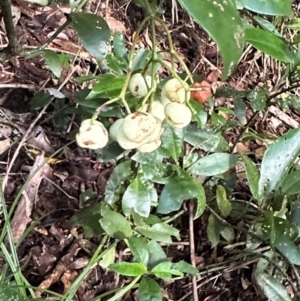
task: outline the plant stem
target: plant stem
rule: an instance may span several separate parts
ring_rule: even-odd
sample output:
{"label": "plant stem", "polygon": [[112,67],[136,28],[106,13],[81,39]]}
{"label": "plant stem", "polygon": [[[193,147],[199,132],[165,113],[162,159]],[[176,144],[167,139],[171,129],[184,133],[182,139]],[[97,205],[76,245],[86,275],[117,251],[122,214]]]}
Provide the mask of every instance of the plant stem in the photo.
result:
{"label": "plant stem", "polygon": [[22,48],[17,39],[16,31],[14,26],[13,21],[11,6],[11,1],[9,0],[1,0],[0,2],[0,6],[2,10],[2,13],[6,31],[9,42],[9,44],[7,48],[8,54],[8,55],[12,56],[16,56],[17,55],[21,52]]}

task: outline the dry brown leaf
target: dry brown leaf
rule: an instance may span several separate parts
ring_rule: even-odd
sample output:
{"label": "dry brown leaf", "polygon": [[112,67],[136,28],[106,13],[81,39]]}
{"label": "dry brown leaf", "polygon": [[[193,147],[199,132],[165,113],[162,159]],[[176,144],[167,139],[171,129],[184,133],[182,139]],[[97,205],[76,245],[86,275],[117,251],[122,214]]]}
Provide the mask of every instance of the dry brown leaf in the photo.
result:
{"label": "dry brown leaf", "polygon": [[[31,179],[28,183],[24,191],[23,192],[11,223],[12,235],[15,242],[17,242],[23,234],[26,229],[27,225],[32,221],[31,216],[32,211],[38,190],[41,180],[45,177],[52,178],[52,168],[48,164],[44,164],[44,157],[44,153],[42,153],[36,157],[34,164],[30,173],[29,177],[33,175]],[[39,169],[36,173],[36,171],[43,163],[44,165]]]}
{"label": "dry brown leaf", "polygon": [[119,32],[123,34],[127,33],[126,32],[126,29],[123,23],[110,16],[106,19],[107,22],[112,34],[117,33],[115,32]]}

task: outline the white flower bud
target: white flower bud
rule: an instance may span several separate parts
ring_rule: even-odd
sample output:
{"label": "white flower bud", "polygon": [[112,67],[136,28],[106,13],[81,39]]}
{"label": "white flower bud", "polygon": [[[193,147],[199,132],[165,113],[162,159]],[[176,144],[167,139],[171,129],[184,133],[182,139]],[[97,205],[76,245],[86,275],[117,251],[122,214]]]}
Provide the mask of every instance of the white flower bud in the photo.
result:
{"label": "white flower bud", "polygon": [[123,118],[116,120],[111,126],[109,129],[109,133],[110,137],[113,141],[117,141],[117,136],[120,126],[122,126],[123,122],[124,122],[124,118]]}
{"label": "white flower bud", "polygon": [[159,148],[161,144],[161,140],[159,139],[158,139],[154,141],[153,142],[144,144],[138,147],[137,149],[138,151],[143,153],[147,152],[151,152]]}
{"label": "white flower bud", "polygon": [[[164,105],[159,101],[153,101],[151,104],[151,110],[148,112],[151,114],[155,117],[161,120],[162,122],[165,118],[164,109]],[[147,112],[147,111],[149,104],[145,104],[141,109],[141,111]]]}
{"label": "white flower bud", "polygon": [[143,112],[140,111],[133,113],[126,116],[124,120],[123,127],[122,127],[125,135],[130,141],[138,143],[143,142],[153,133],[156,127],[157,122],[154,116],[146,112]]}
{"label": "white flower bud", "polygon": [[148,137],[146,141],[148,142],[146,143],[150,143],[158,139],[160,139],[160,137],[162,134],[164,130],[164,127],[163,129],[161,121],[157,118],[156,117],[157,122],[156,127],[153,133]]}
{"label": "white flower bud", "polygon": [[134,149],[140,146],[142,144],[140,143],[134,142],[128,139],[126,135],[125,135],[123,130],[123,126],[121,125],[117,134],[116,139],[119,144],[123,149],[128,150]]}
{"label": "white flower bud", "polygon": [[176,128],[182,128],[188,125],[191,121],[192,117],[192,113],[191,111],[186,105],[174,102],[175,103],[168,104],[165,108],[165,113],[167,122],[172,126]]}
{"label": "white flower bud", "polygon": [[147,75],[144,77],[141,73],[137,73],[131,76],[129,83],[129,90],[133,96],[140,98],[146,96],[148,92],[148,88],[152,87],[151,86],[151,77]]}
{"label": "white flower bud", "polygon": [[[161,96],[161,100],[163,104],[166,103],[165,97],[166,98],[172,102],[180,103],[184,103],[186,98],[185,97],[186,93],[185,90],[189,87],[187,83],[183,82],[183,86],[179,80],[175,78],[171,78],[173,79],[168,80],[164,86],[163,85]],[[190,91],[188,91],[187,94],[187,100],[191,99],[190,98]]]}
{"label": "white flower bud", "polygon": [[97,149],[102,148],[107,144],[108,140],[108,133],[106,129],[102,123],[98,121],[94,120],[92,125],[91,123],[91,119],[87,119],[82,122],[79,131],[76,136],[76,140],[78,145],[83,148],[93,149]]}

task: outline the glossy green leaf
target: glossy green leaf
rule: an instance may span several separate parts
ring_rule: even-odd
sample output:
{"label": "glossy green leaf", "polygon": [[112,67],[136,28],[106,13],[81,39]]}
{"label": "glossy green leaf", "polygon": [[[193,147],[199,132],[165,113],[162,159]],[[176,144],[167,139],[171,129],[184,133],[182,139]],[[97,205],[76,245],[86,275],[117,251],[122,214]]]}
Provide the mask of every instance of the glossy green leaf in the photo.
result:
{"label": "glossy green leaf", "polygon": [[122,262],[118,263],[110,264],[108,268],[113,271],[125,276],[139,276],[143,275],[147,272],[147,268],[144,264],[140,263],[133,263],[125,262]]}
{"label": "glossy green leaf", "polygon": [[178,263],[173,263],[172,268],[173,266],[173,269],[180,271],[187,274],[194,275],[198,275],[199,273],[198,269],[194,267],[190,264],[182,260],[183,261],[176,262]]}
{"label": "glossy green leaf", "polygon": [[273,144],[269,146],[264,155],[261,166],[261,176],[260,174],[258,193],[260,200],[267,198],[272,197],[281,185],[290,168],[293,164],[300,152],[300,129],[294,129],[289,131],[279,138]]}
{"label": "glossy green leaf", "polygon": [[129,247],[130,249],[132,254],[134,257],[134,261],[143,263],[143,264],[147,266],[149,259],[149,249],[148,251],[146,240],[140,237],[136,236],[132,236],[128,239]]}
{"label": "glossy green leaf", "polygon": [[293,264],[300,265],[300,246],[295,244],[295,241],[299,234],[297,226],[292,224],[288,221],[282,218],[274,216],[271,222],[265,223],[262,227],[262,234],[265,239],[270,239],[272,244],[286,257],[289,262]]}
{"label": "glossy green leaf", "polygon": [[183,129],[180,129],[174,128],[167,123],[164,123],[164,132],[161,137],[162,143],[161,149],[162,148],[171,157],[177,162],[182,152],[183,146]]}
{"label": "glossy green leaf", "polygon": [[101,204],[97,203],[82,209],[77,212],[73,215],[69,221],[69,222],[72,226],[81,227],[83,228],[84,234],[86,238],[89,238],[97,236],[103,234],[103,230],[100,225],[99,222],[100,217],[101,219],[100,209],[101,211]]}
{"label": "glossy green leaf", "polygon": [[115,246],[113,247],[112,247],[106,252],[105,253],[102,258],[99,264],[102,268],[109,268],[107,267],[115,262],[116,250]]}
{"label": "glossy green leaf", "polygon": [[172,241],[171,236],[175,236],[178,240],[180,239],[179,232],[177,229],[167,224],[162,223],[158,223],[151,226],[147,225],[141,226],[136,227],[134,230],[151,239],[164,242],[167,243],[171,243]]}
{"label": "glossy green leaf", "polygon": [[130,222],[126,220],[126,218],[117,212],[111,211],[106,211],[105,215],[104,217],[100,219],[100,223],[105,232],[111,237],[115,238],[120,240],[130,236],[132,232],[130,224]]}
{"label": "glossy green leaf", "polygon": [[292,14],[291,4],[291,0],[243,0],[239,0],[239,3],[249,10],[262,14],[269,15],[274,15],[291,16]]}
{"label": "glossy green leaf", "polygon": [[208,115],[204,108],[203,104],[199,103],[196,101],[191,101],[190,104],[194,110],[195,112],[192,117],[192,121],[196,121],[198,123],[199,127],[203,128],[207,121],[208,117]]}
{"label": "glossy green leaf", "polygon": [[216,175],[221,174],[228,171],[228,170],[236,165],[238,158],[236,155],[233,155],[225,153],[215,153],[202,158],[198,160],[188,168],[188,172],[192,173],[193,174],[205,176],[212,176]]}
{"label": "glossy green leaf", "polygon": [[231,202],[228,200],[227,195],[225,188],[221,185],[217,185],[216,196],[218,206],[223,216],[227,217],[231,211]]}
{"label": "glossy green leaf", "polygon": [[264,18],[257,16],[253,16],[254,20],[258,23],[259,26],[266,30],[271,32],[280,37],[281,37],[281,35],[273,24],[265,18]]}
{"label": "glossy green leaf", "polygon": [[150,269],[162,262],[167,261],[167,257],[164,251],[160,245],[159,243],[154,240],[151,240],[147,245],[147,246],[149,253],[149,257],[148,266]]}
{"label": "glossy green leaf", "polygon": [[113,97],[121,92],[125,82],[125,76],[119,76],[117,77],[111,74],[104,74],[100,76],[99,75],[97,83],[94,86],[91,93],[85,98],[87,99],[91,99],[97,96],[98,97]]}
{"label": "glossy green leaf", "polygon": [[235,236],[234,230],[229,226],[223,225],[222,224],[220,231],[221,236],[227,241],[231,243],[234,240]]}
{"label": "glossy green leaf", "polygon": [[299,194],[300,192],[300,170],[294,170],[296,171],[292,171],[291,173],[287,175],[283,181],[281,188],[281,193],[288,196],[290,195]]}
{"label": "glossy green leaf", "polygon": [[221,231],[220,223],[217,219],[213,214],[210,214],[209,218],[208,219],[207,234],[209,242],[210,241],[212,249],[213,248],[219,243],[220,239],[220,229]]}
{"label": "glossy green leaf", "polygon": [[258,188],[259,176],[259,172],[255,164],[251,159],[246,156],[242,155],[241,158],[245,165],[247,179],[249,184],[250,189],[254,198],[257,199],[258,199]]}
{"label": "glossy green leaf", "polygon": [[117,165],[114,169],[107,183],[105,191],[105,201],[109,204],[111,205],[119,200],[122,192],[123,192],[124,188],[122,185],[124,181],[129,179],[133,172],[131,168],[131,163],[130,161],[126,161]]}
{"label": "glossy green leaf", "polygon": [[151,270],[151,274],[152,273],[157,277],[161,278],[165,280],[170,280],[173,274],[174,275],[182,277],[183,275],[183,273],[173,268],[173,263],[169,261],[165,261],[167,262],[162,262],[160,263]]}
{"label": "glossy green leaf", "polygon": [[110,48],[110,30],[105,20],[101,16],[94,14],[79,12],[77,13],[71,13],[70,15],[74,28],[77,33],[80,42],[92,56],[99,60],[103,60],[109,52]]}
{"label": "glossy green leaf", "polygon": [[297,226],[298,228],[298,233],[300,233],[300,200],[296,200],[298,201],[294,201],[291,205],[291,214],[290,219],[291,223]]}
{"label": "glossy green leaf", "polygon": [[250,101],[251,108],[256,111],[256,110],[260,111],[264,109],[265,109],[266,105],[267,97],[268,97],[266,89],[261,89],[259,90],[250,92],[247,97]]}
{"label": "glossy green leaf", "polygon": [[127,50],[125,44],[124,35],[118,32],[114,34],[113,45],[114,49],[114,53],[115,53],[117,57],[124,59],[125,61],[129,61],[128,60]]}
{"label": "glossy green leaf", "polygon": [[187,172],[180,168],[176,168],[173,173],[168,179],[159,198],[158,213],[167,214],[180,208],[184,200],[193,199],[193,198],[197,199],[197,209],[196,218],[200,216],[203,212],[205,208],[206,200],[205,192],[200,182],[190,175]]}
{"label": "glossy green leaf", "polygon": [[95,152],[97,156],[97,161],[100,162],[108,162],[112,160],[117,160],[117,159],[120,155],[124,153],[124,149],[120,147],[118,143],[116,142],[112,142],[108,144],[103,148],[96,150]]}
{"label": "glossy green leaf", "polygon": [[124,74],[124,72],[123,70],[127,68],[127,62],[122,58],[117,57],[111,54],[108,54],[106,57],[107,62],[110,70],[115,72],[116,74],[120,76]]}
{"label": "glossy green leaf", "polygon": [[22,295],[17,287],[13,287],[10,283],[0,281],[0,300],[4,300],[9,301],[9,300],[18,301],[27,301],[29,300]]}
{"label": "glossy green leaf", "polygon": [[45,61],[48,68],[52,71],[55,76],[59,78],[61,76],[62,66],[60,60],[60,55],[55,52],[51,50],[44,50]]}
{"label": "glossy green leaf", "polygon": [[139,215],[144,217],[148,217],[150,213],[151,206],[151,202],[157,202],[157,198],[158,199],[156,190],[151,182],[147,181],[143,176],[137,176],[130,184],[127,188],[123,196],[122,201],[122,209],[125,215],[127,216],[131,214],[132,210]]}
{"label": "glossy green leaf", "polygon": [[166,184],[166,183],[173,172],[172,166],[169,164],[167,164],[159,162],[150,162],[152,163],[143,164],[142,169],[143,173],[143,177],[147,178],[146,179],[156,183],[162,184]]}
{"label": "glossy green leaf", "polygon": [[158,283],[153,279],[152,278],[144,277],[141,281],[139,285],[138,292],[138,300],[141,301],[162,301],[163,296],[162,294],[162,290]]}
{"label": "glossy green leaf", "polygon": [[266,259],[262,258],[258,261],[257,267],[255,273],[255,279],[258,285],[260,286],[268,300],[277,301],[292,301],[292,300],[288,293],[286,289],[281,283],[281,279],[277,279],[267,271],[268,262]]}
{"label": "glossy green leaf", "polygon": [[184,140],[191,145],[209,152],[218,151],[225,151],[229,149],[228,144],[224,147],[223,146],[223,139],[224,139],[221,134],[222,133],[215,133],[210,129],[204,128],[206,129],[200,129],[196,126],[191,124],[184,129]]}
{"label": "glossy green leaf", "polygon": [[151,51],[146,49],[146,51],[144,48],[140,48],[137,52],[133,60],[132,66],[132,70],[134,71],[139,70],[143,70],[146,66],[151,56]]}
{"label": "glossy green leaf", "polygon": [[49,5],[47,4],[49,3],[48,0],[25,0],[28,2],[32,3],[36,3],[43,6]]}
{"label": "glossy green leaf", "polygon": [[200,3],[196,1],[186,0],[179,0],[179,2],[194,19],[200,24],[217,43],[223,59],[224,65],[223,79],[227,78],[232,72],[242,53],[244,45],[244,33],[243,24],[238,12],[236,9],[233,1],[229,1],[217,0],[213,1],[205,0]]}
{"label": "glossy green leaf", "polygon": [[288,44],[284,40],[272,33],[258,28],[250,28],[245,30],[245,35],[246,41],[252,45],[259,50],[263,52],[273,58],[283,62],[289,63],[293,63],[294,59],[294,55],[290,49]]}

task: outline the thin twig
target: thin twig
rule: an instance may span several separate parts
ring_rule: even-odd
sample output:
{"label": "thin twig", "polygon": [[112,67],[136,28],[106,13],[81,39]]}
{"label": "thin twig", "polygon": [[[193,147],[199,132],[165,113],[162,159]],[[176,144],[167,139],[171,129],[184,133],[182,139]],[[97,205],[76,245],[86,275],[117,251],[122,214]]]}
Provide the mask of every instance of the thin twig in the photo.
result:
{"label": "thin twig", "polygon": [[[189,203],[189,233],[190,251],[190,255],[191,263],[196,269],[195,250],[194,229],[194,209],[195,205],[194,200],[190,200]],[[197,280],[196,276],[193,276],[192,279],[193,297],[194,301],[198,301],[199,300],[198,297]]]}

